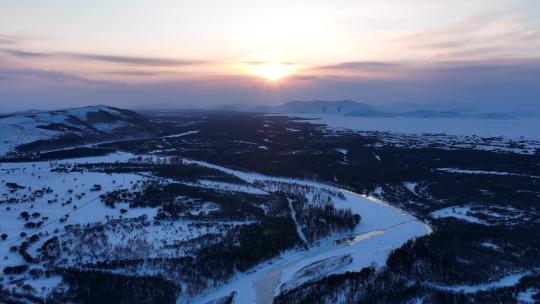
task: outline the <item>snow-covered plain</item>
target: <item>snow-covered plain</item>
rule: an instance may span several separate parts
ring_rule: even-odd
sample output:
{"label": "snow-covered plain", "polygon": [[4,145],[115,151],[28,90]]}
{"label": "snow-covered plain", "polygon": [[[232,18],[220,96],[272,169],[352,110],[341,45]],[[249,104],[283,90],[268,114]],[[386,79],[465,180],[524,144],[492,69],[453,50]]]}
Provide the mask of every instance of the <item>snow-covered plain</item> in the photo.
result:
{"label": "snow-covered plain", "polygon": [[[342,193],[345,199],[332,201],[335,207],[344,209],[348,208],[362,216],[361,222],[351,234],[345,235],[336,235],[320,241],[305,250],[291,250],[272,260],[259,266],[245,274],[240,274],[218,289],[209,291],[200,297],[192,301],[196,303],[205,303],[236,292],[235,301],[239,303],[271,303],[273,297],[282,291],[313,279],[333,274],[338,274],[350,271],[358,271],[365,267],[372,265],[383,266],[390,252],[401,246],[409,239],[422,236],[431,232],[430,227],[412,216],[373,197],[366,196],[312,181],[269,176],[251,172],[243,172],[199,161],[185,161],[186,163],[199,165],[219,170],[236,176],[250,183],[254,183],[264,181],[269,182],[294,184]],[[268,187],[272,187],[273,183],[267,183]]]}
{"label": "snow-covered plain", "polygon": [[[0,268],[25,264],[20,254],[9,251],[11,246],[18,245],[26,239],[20,233],[25,233],[28,237],[34,235],[43,236],[36,242],[31,244],[28,250],[29,254],[35,254],[37,249],[49,238],[64,233],[64,225],[74,225],[101,222],[117,218],[134,218],[144,215],[150,218],[154,217],[157,212],[157,208],[128,208],[127,204],[118,204],[113,210],[100,201],[99,196],[107,192],[121,188],[130,188],[145,177],[135,174],[111,174],[92,172],[56,172],[50,170],[66,164],[70,165],[101,162],[125,162],[134,155],[126,153],[116,153],[106,156],[79,158],[50,162],[0,163],[0,186],[1,200],[5,200],[0,211],[0,233],[8,235],[7,239],[0,242]],[[58,278],[40,278],[36,280],[26,277],[24,281],[41,292],[47,292],[59,282]],[[12,188],[8,187],[7,183],[15,183],[22,187],[11,193]],[[29,222],[41,222],[40,226],[35,228],[24,226]],[[21,215],[24,211],[30,215],[29,220],[25,220]],[[98,190],[89,190],[97,184],[102,187]],[[9,203],[10,198],[16,198],[18,203]],[[121,211],[122,207],[129,211],[124,215]],[[43,194],[34,195],[35,190]],[[50,191],[44,190],[50,188]]]}
{"label": "snow-covered plain", "polygon": [[475,135],[483,137],[502,136],[510,138],[523,138],[536,140],[540,140],[540,133],[536,131],[540,129],[540,120],[534,119],[486,119],[464,118],[424,118],[412,117],[408,118],[402,117],[364,117],[346,116],[338,114],[286,114],[295,117],[314,119],[313,122],[325,124],[333,128],[348,129],[362,131],[367,131],[371,130],[413,134],[432,133],[441,133],[450,135],[465,136],[470,136]]}
{"label": "snow-covered plain", "polygon": [[487,248],[497,251],[501,249],[500,246],[497,245],[491,242],[484,242],[480,245],[482,246],[486,248]]}
{"label": "snow-covered plain", "polygon": [[200,131],[196,130],[194,131],[189,131],[177,134],[174,134],[161,137],[162,138],[173,138],[182,137],[198,133]]}
{"label": "snow-covered plain", "polygon": [[450,286],[435,284],[429,284],[429,286],[439,289],[448,291],[468,293],[473,293],[481,291],[485,291],[491,289],[512,286],[516,285],[522,278],[531,274],[533,272],[522,272],[510,274],[501,278],[497,280],[481,284],[475,285],[454,285]]}
{"label": "snow-covered plain", "polygon": [[413,182],[405,182],[404,185],[409,191],[415,195],[418,195],[416,191],[417,185],[417,183]]}
{"label": "snow-covered plain", "polygon": [[470,206],[453,206],[437,210],[431,213],[432,218],[442,218],[451,217],[473,223],[485,224],[485,222],[478,218],[470,214],[471,209]]}
{"label": "snow-covered plain", "polygon": [[214,181],[206,180],[200,180],[196,183],[182,182],[184,184],[193,186],[202,187],[219,190],[238,192],[263,195],[267,194],[267,192],[258,188],[254,187],[250,185],[236,184],[231,183]]}
{"label": "snow-covered plain", "polygon": [[495,171],[473,170],[464,169],[452,168],[439,168],[435,169],[435,170],[448,173],[465,174],[487,175],[511,176],[530,177],[528,178],[540,179],[540,176],[529,175],[512,173],[508,172]]}
{"label": "snow-covered plain", "polygon": [[536,302],[534,298],[532,297],[536,294],[540,293],[540,290],[534,289],[535,288],[530,288],[526,290],[518,293],[516,297],[516,299],[518,302],[519,303],[534,303]]}
{"label": "snow-covered plain", "polygon": [[267,114],[272,116],[283,115],[298,119],[300,121],[326,125],[329,130],[338,131],[350,130],[368,136],[376,136],[383,144],[400,147],[415,148],[437,147],[443,149],[472,149],[499,152],[509,152],[523,154],[533,154],[540,150],[540,132],[535,131],[540,129],[540,120],[530,119],[502,119],[456,118],[382,117],[364,117],[346,116],[338,114],[301,114],[286,113],[282,114]]}
{"label": "snow-covered plain", "polygon": [[499,224],[511,225],[518,221],[522,221],[527,220],[527,214],[510,206],[497,206],[491,209],[483,207],[473,207],[470,205],[464,205],[460,206],[453,206],[444,208],[434,211],[429,215],[434,218],[446,218],[450,217],[476,224],[488,225]]}

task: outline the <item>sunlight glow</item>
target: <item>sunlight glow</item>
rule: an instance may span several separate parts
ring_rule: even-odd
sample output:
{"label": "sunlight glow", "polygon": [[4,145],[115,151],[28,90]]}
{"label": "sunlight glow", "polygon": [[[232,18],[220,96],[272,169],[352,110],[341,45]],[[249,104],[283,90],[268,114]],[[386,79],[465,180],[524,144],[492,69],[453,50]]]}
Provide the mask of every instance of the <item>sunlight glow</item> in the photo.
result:
{"label": "sunlight glow", "polygon": [[264,78],[268,80],[275,81],[283,78],[293,73],[294,69],[293,65],[289,63],[275,62],[269,62],[265,63],[259,63],[253,65],[253,73],[258,76]]}

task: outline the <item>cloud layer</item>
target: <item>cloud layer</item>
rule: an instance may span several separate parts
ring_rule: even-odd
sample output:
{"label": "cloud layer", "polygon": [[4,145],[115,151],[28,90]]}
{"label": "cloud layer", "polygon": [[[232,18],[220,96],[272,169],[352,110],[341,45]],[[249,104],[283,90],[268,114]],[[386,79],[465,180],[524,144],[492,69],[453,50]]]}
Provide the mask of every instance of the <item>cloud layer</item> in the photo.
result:
{"label": "cloud layer", "polygon": [[84,53],[64,52],[52,52],[54,53],[37,52],[20,49],[8,48],[4,49],[0,49],[0,52],[16,57],[31,58],[50,58],[68,61],[78,61],[82,60],[89,61],[96,61],[126,65],[141,66],[175,66],[198,65],[210,63],[208,60],[176,59],[172,58],[150,57],[125,56],[117,55]]}
{"label": "cloud layer", "polygon": [[[189,105],[205,106],[229,103],[274,104],[295,99],[326,99],[330,100],[353,99],[374,104],[412,103],[423,104],[467,105],[471,107],[510,109],[518,107],[539,108],[540,84],[540,62],[536,60],[522,60],[520,61],[494,62],[481,61],[471,62],[442,62],[435,64],[393,64],[383,65],[384,73],[407,75],[406,77],[380,77],[374,78],[342,76],[314,76],[307,75],[294,77],[279,85],[273,85],[249,76],[227,76],[172,80],[133,84],[108,81],[93,81],[75,75],[52,71],[26,70],[0,73],[0,91],[2,91],[0,112],[31,107],[46,107],[71,106],[75,101],[81,105],[88,103],[110,103],[127,107],[151,106],[153,104],[166,104],[181,107]],[[346,68],[352,71],[366,68],[365,64],[342,63],[334,65],[340,69]],[[43,103],[44,96],[54,104]],[[373,64],[367,64],[368,68],[374,68]],[[141,77],[146,77],[144,71]]]}

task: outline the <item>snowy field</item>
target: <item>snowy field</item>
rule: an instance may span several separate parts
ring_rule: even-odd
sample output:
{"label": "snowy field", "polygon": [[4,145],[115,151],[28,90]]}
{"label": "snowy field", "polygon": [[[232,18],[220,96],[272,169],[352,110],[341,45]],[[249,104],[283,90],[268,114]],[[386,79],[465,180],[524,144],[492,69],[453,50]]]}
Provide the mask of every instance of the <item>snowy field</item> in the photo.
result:
{"label": "snowy field", "polygon": [[475,293],[481,291],[485,291],[491,289],[513,286],[517,284],[520,280],[522,278],[531,274],[533,272],[522,272],[510,274],[501,278],[500,279],[485,283],[476,285],[454,285],[450,286],[435,284],[428,284],[432,287],[442,290],[465,293]]}
{"label": "snowy field", "polygon": [[446,218],[450,217],[471,223],[486,225],[513,225],[517,222],[526,222],[530,220],[527,213],[509,206],[494,206],[490,208],[482,207],[472,207],[469,205],[464,205],[462,206],[454,206],[448,207],[434,211],[429,215],[434,218]]}
{"label": "snowy field", "polygon": [[528,178],[540,179],[540,176],[527,175],[523,174],[517,174],[508,172],[494,171],[471,170],[466,169],[450,168],[436,168],[435,170],[443,172],[459,174],[466,174],[487,175],[509,176],[530,177]]}
{"label": "snowy field", "polygon": [[532,140],[540,140],[540,124],[540,120],[530,119],[483,119],[461,118],[417,118],[373,117],[362,117],[346,116],[334,114],[288,114],[289,116],[316,119],[312,122],[325,124],[332,128],[347,129],[358,131],[385,131],[399,133],[415,134],[432,133],[442,133],[450,135],[463,136],[470,136],[475,135],[483,137],[502,136],[515,139],[522,138]]}
{"label": "snowy field", "polygon": [[431,213],[432,218],[442,218],[451,217],[465,221],[475,223],[485,224],[485,222],[475,216],[471,215],[471,210],[470,206],[454,206],[450,207],[444,208]]}
{"label": "snowy field", "polygon": [[[41,237],[36,242],[32,243],[28,249],[28,253],[35,256],[37,249],[49,238],[64,233],[64,225],[74,225],[101,222],[117,218],[134,218],[144,215],[150,218],[154,217],[157,212],[157,208],[141,208],[131,209],[125,204],[117,204],[116,208],[112,209],[103,204],[99,198],[101,194],[120,188],[131,188],[143,179],[142,175],[130,174],[113,174],[90,172],[56,172],[51,170],[67,165],[101,162],[123,162],[131,158],[133,154],[123,153],[115,153],[107,156],[80,158],[51,162],[0,163],[0,185],[1,201],[7,201],[0,210],[0,234],[4,234],[8,237],[0,243],[0,268],[17,265],[25,263],[21,255],[10,250],[11,246],[18,245],[28,237],[35,235]],[[44,292],[56,286],[60,282],[59,278],[40,279],[34,280],[25,277],[27,283]],[[18,203],[10,203],[10,199],[18,200]],[[125,213],[120,212],[124,208],[129,211]],[[42,283],[45,289],[40,289]]]}

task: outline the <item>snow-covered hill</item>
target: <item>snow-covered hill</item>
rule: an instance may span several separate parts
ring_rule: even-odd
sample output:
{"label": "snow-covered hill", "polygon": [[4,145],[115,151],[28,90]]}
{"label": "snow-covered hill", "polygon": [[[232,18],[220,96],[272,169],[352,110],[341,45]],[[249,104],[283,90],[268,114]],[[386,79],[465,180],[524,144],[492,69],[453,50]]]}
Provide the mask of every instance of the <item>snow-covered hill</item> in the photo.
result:
{"label": "snow-covered hill", "polygon": [[94,142],[103,139],[111,139],[125,136],[136,137],[141,134],[149,132],[148,121],[142,116],[132,111],[101,105],[78,108],[40,112],[36,111],[10,114],[0,116],[0,156],[15,151],[19,146],[42,140],[48,140],[69,137],[81,138],[83,142]]}

